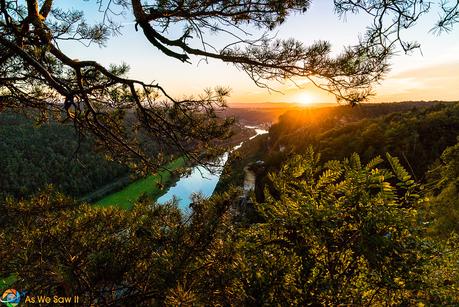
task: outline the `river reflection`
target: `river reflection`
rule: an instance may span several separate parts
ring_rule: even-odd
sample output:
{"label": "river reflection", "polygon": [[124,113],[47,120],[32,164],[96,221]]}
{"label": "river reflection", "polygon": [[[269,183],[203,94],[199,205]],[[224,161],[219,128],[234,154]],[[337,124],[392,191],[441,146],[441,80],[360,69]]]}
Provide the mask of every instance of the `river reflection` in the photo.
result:
{"label": "river reflection", "polygon": [[[191,201],[191,198],[194,193],[200,193],[205,197],[211,197],[218,182],[224,166],[228,159],[228,153],[224,153],[219,159],[219,165],[221,166],[215,168],[210,171],[201,166],[194,167],[190,175],[181,177],[174,186],[169,189],[166,194],[157,199],[157,203],[165,203],[171,201],[174,197],[177,198],[179,207],[186,212],[190,210],[188,205]],[[256,136],[268,133],[268,131],[257,127],[247,126],[247,128],[255,129],[256,135],[251,137],[250,139],[256,138]],[[235,147],[232,150],[236,150],[242,146],[243,142]]]}

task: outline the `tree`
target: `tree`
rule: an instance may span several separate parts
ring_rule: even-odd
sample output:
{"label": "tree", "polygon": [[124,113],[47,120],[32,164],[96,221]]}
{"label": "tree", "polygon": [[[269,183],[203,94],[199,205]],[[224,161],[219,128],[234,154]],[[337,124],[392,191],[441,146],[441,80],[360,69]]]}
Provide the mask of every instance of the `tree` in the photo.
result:
{"label": "tree", "polygon": [[172,293],[192,283],[203,299],[212,292],[208,290],[206,276],[213,270],[223,270],[227,258],[222,240],[230,230],[228,210],[231,204],[231,194],[208,201],[196,198],[191,217],[185,217],[176,204],[159,205],[145,199],[129,211],[114,207],[102,208],[76,202],[50,189],[28,200],[6,202],[5,214],[0,217],[0,238],[5,245],[0,254],[5,265],[0,269],[0,276],[15,276],[15,287],[28,290],[30,295],[64,295],[68,296],[79,295],[82,304],[113,305],[162,306],[169,299],[174,306]]}
{"label": "tree", "polygon": [[[126,77],[127,65],[105,67],[92,60],[75,60],[68,57],[59,47],[59,42],[64,40],[77,42],[102,44],[114,33],[118,33],[121,27],[112,20],[115,9],[134,16],[136,30],[142,30],[147,40],[166,55],[188,63],[192,56],[217,59],[234,64],[249,75],[258,86],[268,87],[266,81],[301,77],[307,78],[320,87],[335,94],[338,99],[354,104],[364,100],[371,94],[371,85],[381,79],[388,68],[388,60],[398,43],[406,53],[419,45],[403,41],[402,30],[409,28],[431,9],[431,3],[420,0],[402,1],[384,1],[380,0],[362,1],[335,0],[335,11],[343,16],[349,13],[363,12],[373,17],[374,21],[366,35],[357,46],[348,46],[338,57],[330,56],[330,43],[321,41],[307,46],[295,40],[276,40],[267,33],[282,23],[291,13],[308,11],[311,0],[284,1],[270,0],[248,1],[146,1],[134,0],[98,1],[105,18],[98,23],[90,26],[84,19],[84,11],[62,11],[53,0],[28,0],[24,2],[0,0],[0,109],[7,108],[41,110],[43,119],[51,113],[63,120],[72,120],[80,134],[90,132],[97,136],[114,158],[127,157],[134,165],[141,161],[156,169],[167,160],[165,154],[171,149],[178,150],[195,162],[202,162],[204,157],[222,152],[209,145],[211,139],[225,138],[231,121],[219,121],[213,109],[224,106],[224,97],[228,95],[228,89],[209,90],[195,98],[180,100],[173,98],[158,84],[149,84]],[[134,132],[138,129],[146,131],[162,150],[155,157],[147,157],[138,145]],[[442,1],[443,16],[436,29],[450,30],[458,20],[458,3]],[[207,42],[208,35],[212,32],[233,37],[233,43],[218,49]],[[266,34],[251,40],[245,24],[267,30]],[[173,24],[185,27],[180,37],[169,37],[166,32]],[[124,121],[129,110],[135,110],[136,120],[126,125]],[[193,47],[193,37],[202,43],[202,48]]]}
{"label": "tree", "polygon": [[[415,192],[417,187],[395,157],[386,156],[392,166],[392,170],[377,167],[383,160],[377,157],[364,166],[357,154],[343,161],[330,161],[322,166],[319,162],[319,157],[310,148],[306,154],[294,157],[283,165],[280,173],[269,176],[273,187],[265,202],[257,206],[265,222],[251,228],[243,234],[248,242],[257,242],[246,246],[245,256],[247,263],[253,263],[243,273],[256,271],[257,280],[249,290],[256,298],[273,303],[280,297],[294,305],[359,305],[410,304],[407,293],[423,287],[420,281],[425,253],[421,247],[421,239],[416,221],[417,210],[422,201]],[[256,294],[258,288],[263,289]]]}
{"label": "tree", "polygon": [[235,305],[239,306],[270,305],[413,305],[424,303],[457,305],[457,242],[446,251],[423,237],[423,224],[417,222],[425,199],[419,193],[419,187],[394,157],[386,155],[391,169],[380,168],[381,157],[364,166],[356,154],[349,159],[321,164],[318,156],[309,150],[306,154],[292,158],[279,173],[271,176],[273,190],[267,194],[267,201],[254,206],[259,217],[257,222],[246,223],[235,219],[233,201],[237,194],[232,191],[208,200],[195,198],[191,215],[185,217],[175,205],[156,205],[145,199],[129,211],[113,208],[100,208],[78,203],[50,190],[29,200],[7,202],[0,220],[0,238],[2,242],[0,276],[15,276],[15,289],[27,289],[33,295],[79,295],[83,304],[152,306],[177,305]]}
{"label": "tree", "polygon": [[432,228],[434,234],[442,238],[449,238],[452,233],[459,233],[459,185],[459,143],[449,147],[444,150],[438,163],[432,167],[429,173],[428,187],[431,189],[432,204],[431,208],[433,212],[435,222]]}

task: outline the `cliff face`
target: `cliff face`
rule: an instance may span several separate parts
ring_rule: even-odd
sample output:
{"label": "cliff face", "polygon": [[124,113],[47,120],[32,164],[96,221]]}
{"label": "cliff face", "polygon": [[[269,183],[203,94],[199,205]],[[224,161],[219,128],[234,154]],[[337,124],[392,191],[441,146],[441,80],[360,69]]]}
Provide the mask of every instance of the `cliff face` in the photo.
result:
{"label": "cliff face", "polygon": [[243,170],[244,170],[244,181],[243,186],[244,196],[247,196],[249,192],[255,189],[256,178],[255,174],[252,170],[251,171],[249,166],[245,166]]}

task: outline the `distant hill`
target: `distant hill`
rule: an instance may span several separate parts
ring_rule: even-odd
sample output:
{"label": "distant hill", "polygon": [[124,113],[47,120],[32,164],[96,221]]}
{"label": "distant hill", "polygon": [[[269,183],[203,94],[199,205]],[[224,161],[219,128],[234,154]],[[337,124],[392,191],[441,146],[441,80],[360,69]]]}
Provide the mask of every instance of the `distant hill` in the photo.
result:
{"label": "distant hill", "polygon": [[[278,121],[279,116],[290,110],[300,110],[304,108],[314,108],[320,106],[324,106],[324,104],[320,104],[308,106],[302,106],[296,103],[278,102],[274,103],[269,102],[265,103],[230,103],[227,109],[220,113],[220,116],[225,117],[236,117],[240,123],[244,125],[270,125]],[[325,104],[333,106],[337,104]]]}
{"label": "distant hill", "polygon": [[293,108],[314,107],[335,106],[338,104],[334,103],[317,103],[308,105],[304,105],[300,103],[282,102],[265,102],[261,103],[230,103],[227,105],[231,108],[235,108],[256,109],[262,109],[285,108]]}
{"label": "distant hill", "polygon": [[322,156],[323,161],[348,157],[354,152],[359,153],[364,161],[368,161],[376,155],[383,155],[387,152],[399,157],[403,165],[419,179],[423,179],[428,168],[440,155],[445,148],[455,144],[459,131],[459,103],[449,102],[403,102],[395,103],[363,104],[356,107],[345,106],[299,109],[292,109],[280,116],[278,122],[271,126],[268,134],[245,143],[230,159],[231,163],[226,166],[222,180],[218,187],[219,191],[225,190],[229,184],[240,186],[243,178],[243,168],[249,164],[261,160],[265,161],[265,168],[257,174],[260,183],[268,172],[277,172],[281,164],[293,154],[304,152],[309,146],[313,146]]}
{"label": "distant hill", "polygon": [[425,107],[440,103],[453,103],[455,102],[432,101],[407,101],[403,102],[371,103],[364,103],[355,107],[351,107],[347,105],[341,105],[337,103],[319,103],[307,105],[303,105],[298,103],[278,102],[254,103],[230,103],[225,111],[220,112],[220,116],[224,117],[231,116],[235,117],[244,125],[248,125],[273,124],[278,122],[280,116],[285,113],[291,111],[296,112],[299,114],[312,113],[317,114],[327,112],[333,108],[338,108],[335,110],[338,114],[343,110],[352,109],[354,113],[359,114],[360,110],[374,110],[378,109],[378,112],[387,112],[381,110],[386,109],[390,112],[394,112],[398,110],[406,110],[415,107]]}

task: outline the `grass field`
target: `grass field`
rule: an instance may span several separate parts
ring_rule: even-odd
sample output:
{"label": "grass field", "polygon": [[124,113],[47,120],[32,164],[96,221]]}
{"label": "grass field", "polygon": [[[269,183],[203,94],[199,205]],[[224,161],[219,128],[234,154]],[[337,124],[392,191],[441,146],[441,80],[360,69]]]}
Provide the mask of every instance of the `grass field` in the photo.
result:
{"label": "grass field", "polygon": [[[135,181],[119,191],[105,197],[96,202],[95,205],[100,206],[117,206],[126,209],[130,209],[135,202],[144,194],[150,195],[154,197],[158,197],[167,190],[161,190],[158,185],[158,182],[166,186],[170,183],[172,179],[171,172],[166,170],[160,172],[156,175],[152,175]],[[174,170],[180,167],[184,166],[185,162],[184,158],[179,158],[167,165],[166,169]]]}

